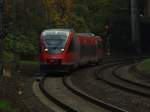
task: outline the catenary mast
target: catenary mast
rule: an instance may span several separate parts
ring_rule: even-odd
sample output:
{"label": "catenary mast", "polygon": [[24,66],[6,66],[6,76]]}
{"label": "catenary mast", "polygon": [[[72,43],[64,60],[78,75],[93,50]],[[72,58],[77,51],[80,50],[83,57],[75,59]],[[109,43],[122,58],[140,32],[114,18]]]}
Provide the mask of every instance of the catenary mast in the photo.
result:
{"label": "catenary mast", "polygon": [[136,0],[130,0],[131,12],[131,28],[132,38],[132,42],[134,46],[137,53],[140,54],[141,52],[140,35],[140,28],[139,24],[140,26],[139,21],[139,16],[138,5],[138,1]]}

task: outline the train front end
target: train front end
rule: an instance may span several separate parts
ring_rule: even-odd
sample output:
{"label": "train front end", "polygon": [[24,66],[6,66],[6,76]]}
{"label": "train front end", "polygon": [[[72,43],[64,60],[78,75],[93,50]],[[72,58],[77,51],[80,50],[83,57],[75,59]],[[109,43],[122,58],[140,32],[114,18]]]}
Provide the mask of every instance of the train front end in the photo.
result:
{"label": "train front end", "polygon": [[66,58],[67,56],[66,50],[70,39],[73,33],[74,32],[70,30],[54,29],[49,29],[51,30],[46,30],[42,32],[40,40],[40,63],[41,61],[40,68],[41,72],[64,72],[68,71],[68,70],[70,66],[70,61],[69,64]]}

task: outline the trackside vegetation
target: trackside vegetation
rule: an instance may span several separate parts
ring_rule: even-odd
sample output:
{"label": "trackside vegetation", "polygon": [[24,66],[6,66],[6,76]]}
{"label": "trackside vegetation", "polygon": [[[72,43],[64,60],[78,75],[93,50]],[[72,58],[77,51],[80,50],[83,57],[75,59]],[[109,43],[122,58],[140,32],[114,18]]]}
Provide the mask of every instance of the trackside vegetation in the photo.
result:
{"label": "trackside vegetation", "polygon": [[40,64],[40,62],[38,61],[34,61],[25,60],[18,62],[22,65],[26,65],[35,66],[39,66]]}
{"label": "trackside vegetation", "polygon": [[94,33],[98,35],[105,35],[105,25],[111,24],[114,28],[113,33],[114,31],[114,36],[116,40],[113,41],[117,42],[117,38],[123,35],[123,39],[128,36],[129,32],[129,19],[128,21],[129,15],[129,0],[93,0],[95,1],[87,0],[20,0],[5,0],[4,19],[6,30],[6,36],[4,40],[5,45],[4,46],[5,50],[13,52],[17,56],[22,59],[28,59],[32,60],[32,58],[38,57],[39,47],[39,38],[40,34],[44,29],[57,28],[73,28],[77,32],[90,32]]}
{"label": "trackside vegetation", "polygon": [[147,74],[150,74],[150,59],[145,59],[144,61],[140,62],[137,66],[137,68],[138,70]]}
{"label": "trackside vegetation", "polygon": [[0,100],[0,111],[3,112],[16,112],[16,110],[12,108],[11,104],[8,102],[10,101]]}

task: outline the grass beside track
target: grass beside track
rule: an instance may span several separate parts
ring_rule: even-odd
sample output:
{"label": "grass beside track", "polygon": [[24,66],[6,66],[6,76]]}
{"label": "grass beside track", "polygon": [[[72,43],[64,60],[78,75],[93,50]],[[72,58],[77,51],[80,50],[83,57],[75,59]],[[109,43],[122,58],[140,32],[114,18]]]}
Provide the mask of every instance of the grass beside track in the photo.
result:
{"label": "grass beside track", "polygon": [[27,60],[23,60],[19,62],[20,64],[27,65],[37,66],[41,63],[38,61],[31,61]]}
{"label": "grass beside track", "polygon": [[[39,67],[39,61],[29,60],[21,60],[16,63],[12,63],[13,67],[12,72],[12,76],[10,78],[4,77],[2,75],[0,71],[0,112],[29,112],[30,109],[25,104],[25,103],[21,101],[25,100],[28,102],[28,96],[29,98],[32,94],[31,90],[30,92],[30,96],[29,93],[28,91],[31,89],[27,89],[28,86],[30,86],[31,80],[30,80],[34,74],[34,73],[38,71]],[[20,95],[19,94],[20,89],[24,94]],[[0,68],[2,64],[0,62]],[[28,82],[29,80],[29,84],[25,84]],[[36,101],[33,101],[33,105],[34,103]],[[25,90],[26,92],[24,92]],[[30,103],[30,100],[29,101]]]}
{"label": "grass beside track", "polygon": [[138,70],[147,74],[150,74],[150,59],[146,59],[144,60],[137,65],[137,68]]}
{"label": "grass beside track", "polygon": [[33,73],[37,73],[40,69],[40,62],[39,61],[25,60],[21,60],[19,63],[19,68],[22,72],[23,70],[25,74],[30,75],[28,74],[32,75],[31,74],[33,75]]}
{"label": "grass beside track", "polygon": [[12,108],[11,104],[7,101],[1,100],[0,101],[0,111],[5,112],[3,111],[10,112],[16,112],[16,110]]}

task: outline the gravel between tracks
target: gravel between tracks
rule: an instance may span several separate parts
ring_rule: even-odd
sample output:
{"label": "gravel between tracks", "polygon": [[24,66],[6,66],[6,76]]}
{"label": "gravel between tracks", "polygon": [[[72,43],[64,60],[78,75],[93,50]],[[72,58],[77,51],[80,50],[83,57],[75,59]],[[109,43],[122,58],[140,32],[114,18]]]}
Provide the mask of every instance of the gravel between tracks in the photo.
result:
{"label": "gravel between tracks", "polygon": [[48,77],[45,81],[45,87],[48,93],[57,99],[61,102],[77,111],[78,112],[111,112],[109,111],[104,109],[87,101],[76,95],[69,90],[64,86],[63,81],[61,77]]}
{"label": "gravel between tracks", "polygon": [[84,69],[86,70],[81,70],[77,72],[75,72],[72,76],[72,81],[76,86],[90,95],[96,97],[96,98],[104,100],[104,101],[112,104],[129,111],[130,112],[146,112],[150,111],[150,99],[147,99],[136,95],[130,94],[126,92],[124,92],[118,89],[114,88],[111,86],[106,84],[102,81],[101,80],[97,80],[94,74],[95,70],[96,69]]}
{"label": "gravel between tracks", "polygon": [[149,76],[146,74],[141,74],[137,72],[136,73],[136,69],[134,65],[130,65],[128,66],[124,66],[119,69],[118,68],[118,72],[120,76],[121,77],[130,81],[137,82],[135,83],[140,83],[144,85],[150,86],[150,76]]}

